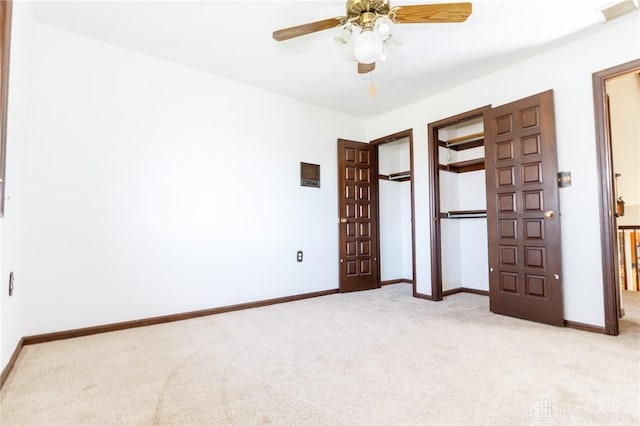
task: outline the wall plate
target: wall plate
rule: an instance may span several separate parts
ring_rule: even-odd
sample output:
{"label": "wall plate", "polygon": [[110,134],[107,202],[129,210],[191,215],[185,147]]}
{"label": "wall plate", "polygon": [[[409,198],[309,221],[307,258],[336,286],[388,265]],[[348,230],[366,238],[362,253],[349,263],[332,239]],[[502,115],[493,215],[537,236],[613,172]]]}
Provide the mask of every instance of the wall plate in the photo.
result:
{"label": "wall plate", "polygon": [[302,162],[300,164],[300,182],[301,186],[305,186],[309,187],[320,188],[320,165]]}

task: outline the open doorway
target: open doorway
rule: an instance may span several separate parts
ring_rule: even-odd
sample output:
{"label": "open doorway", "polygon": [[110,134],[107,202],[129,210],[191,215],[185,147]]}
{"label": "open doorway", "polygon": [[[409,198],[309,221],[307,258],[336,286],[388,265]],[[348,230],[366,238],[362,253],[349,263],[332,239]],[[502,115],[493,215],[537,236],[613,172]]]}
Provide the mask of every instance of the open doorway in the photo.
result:
{"label": "open doorway", "polygon": [[431,207],[434,220],[432,224],[432,299],[438,301],[447,296],[461,292],[468,292],[485,295],[489,294],[489,287],[487,269],[488,260],[486,191],[484,151],[484,115],[491,107],[486,106],[435,122],[428,125],[430,161],[429,165],[432,179],[431,196]]}
{"label": "open doorway", "polygon": [[614,177],[614,190],[616,201],[616,219],[619,253],[620,295],[620,317],[624,317],[625,308],[632,310],[639,304],[640,288],[640,278],[638,261],[640,257],[640,169],[638,165],[640,161],[640,73],[635,71],[605,80],[605,87],[608,101]]}
{"label": "open doorway", "polygon": [[[556,150],[553,89],[497,106],[484,107],[429,124],[429,168],[431,177],[432,251],[432,296],[435,301],[449,294],[464,291],[489,295],[490,310],[495,313],[560,326],[575,326],[563,318],[561,244],[558,173]],[[449,290],[444,290],[444,285],[451,286],[450,280],[460,280]],[[448,181],[454,184],[443,188]],[[460,272],[452,276],[451,271]]]}
{"label": "open doorway", "polygon": [[413,153],[413,131],[409,129],[404,131],[383,137],[370,142],[377,149],[378,169],[378,203],[379,227],[378,234],[380,286],[401,283],[408,283],[412,285],[415,295],[415,244],[413,218],[414,214]]}
{"label": "open doorway", "polygon": [[[629,278],[634,279],[629,274],[637,274],[637,263],[635,271],[629,267],[629,272],[621,267],[628,262],[623,256],[628,253],[637,255],[637,246],[628,251],[620,243],[620,227],[630,227],[633,231],[635,225],[640,226],[640,213],[636,204],[640,204],[637,171],[638,157],[630,168],[626,166],[626,156],[638,155],[640,148],[638,116],[640,108],[637,101],[640,88],[640,59],[608,69],[593,74],[594,102],[597,153],[598,157],[601,207],[601,230],[605,319],[605,333],[616,336],[620,330],[618,318],[622,316],[624,307],[623,294],[632,295],[624,290],[625,283]],[[632,90],[635,84],[636,90],[629,99],[630,105],[619,105],[628,101],[621,91]],[[617,201],[624,201],[624,216],[620,216],[622,204]],[[622,232],[623,240],[631,242],[631,237],[627,240]],[[627,109],[636,107],[635,113]]]}
{"label": "open doorway", "polygon": [[[395,283],[411,283],[413,296],[417,296],[416,288],[414,207],[413,135],[412,128],[371,141],[368,143],[338,139],[339,232],[339,279],[339,292],[368,290]],[[383,188],[382,193],[383,229],[381,233],[379,190],[381,181]],[[381,165],[378,160],[379,152],[383,156]],[[385,247],[381,249],[381,239]]]}
{"label": "open doorway", "polygon": [[411,188],[411,173],[410,142],[408,137],[378,145],[378,190],[380,257],[380,285],[386,285],[400,283],[413,283],[412,235]]}

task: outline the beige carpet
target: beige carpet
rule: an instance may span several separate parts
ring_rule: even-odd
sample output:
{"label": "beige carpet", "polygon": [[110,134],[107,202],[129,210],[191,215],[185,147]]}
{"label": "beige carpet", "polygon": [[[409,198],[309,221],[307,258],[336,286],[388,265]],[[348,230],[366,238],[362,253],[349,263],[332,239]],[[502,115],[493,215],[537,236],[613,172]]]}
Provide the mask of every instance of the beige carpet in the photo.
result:
{"label": "beige carpet", "polygon": [[547,326],[488,313],[488,297],[460,293],[438,303],[410,298],[410,285],[391,285],[378,290],[331,296],[161,325],[25,347],[1,393],[1,425],[26,424],[101,424],[106,425],[195,424],[390,425],[400,424],[473,425],[519,424],[526,425],[640,424],[640,301],[637,294],[628,297],[622,335],[615,337]]}

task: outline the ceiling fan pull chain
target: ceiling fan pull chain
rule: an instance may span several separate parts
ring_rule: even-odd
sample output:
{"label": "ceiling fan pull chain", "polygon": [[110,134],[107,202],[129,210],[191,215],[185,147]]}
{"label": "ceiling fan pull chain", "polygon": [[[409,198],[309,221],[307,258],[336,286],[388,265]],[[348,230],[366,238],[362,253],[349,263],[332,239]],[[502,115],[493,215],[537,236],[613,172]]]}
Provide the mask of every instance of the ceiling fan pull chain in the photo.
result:
{"label": "ceiling fan pull chain", "polygon": [[371,98],[375,97],[377,90],[377,89],[374,82],[373,81],[373,72],[370,72],[370,83],[368,91]]}

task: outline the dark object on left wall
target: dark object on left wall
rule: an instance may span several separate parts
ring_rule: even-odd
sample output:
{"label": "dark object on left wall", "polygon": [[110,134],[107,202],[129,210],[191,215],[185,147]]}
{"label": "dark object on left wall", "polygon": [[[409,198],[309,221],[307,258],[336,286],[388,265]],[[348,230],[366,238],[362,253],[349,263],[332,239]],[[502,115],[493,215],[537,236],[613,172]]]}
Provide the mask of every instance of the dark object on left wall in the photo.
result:
{"label": "dark object on left wall", "polygon": [[310,187],[320,188],[320,165],[302,162],[300,164],[300,185]]}

